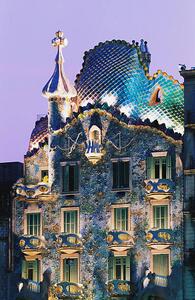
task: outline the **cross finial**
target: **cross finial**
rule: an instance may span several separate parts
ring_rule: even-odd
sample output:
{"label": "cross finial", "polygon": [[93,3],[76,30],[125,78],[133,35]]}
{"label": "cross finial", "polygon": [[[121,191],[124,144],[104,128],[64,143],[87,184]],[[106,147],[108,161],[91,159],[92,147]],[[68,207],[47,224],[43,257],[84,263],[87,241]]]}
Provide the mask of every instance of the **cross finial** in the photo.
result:
{"label": "cross finial", "polygon": [[62,31],[58,30],[60,31],[57,31],[55,35],[57,36],[53,39],[52,40],[52,45],[55,47],[61,47],[59,46],[63,47],[66,47],[68,43],[68,40],[65,38],[63,38],[63,34],[64,35]]}

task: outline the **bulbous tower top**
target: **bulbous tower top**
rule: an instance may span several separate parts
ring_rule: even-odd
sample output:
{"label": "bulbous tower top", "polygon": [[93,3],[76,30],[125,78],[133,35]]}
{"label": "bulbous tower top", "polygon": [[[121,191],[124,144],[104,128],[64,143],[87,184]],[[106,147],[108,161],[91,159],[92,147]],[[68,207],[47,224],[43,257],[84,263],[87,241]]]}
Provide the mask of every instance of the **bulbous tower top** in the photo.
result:
{"label": "bulbous tower top", "polygon": [[44,87],[42,91],[43,96],[47,97],[48,99],[51,98],[71,98],[76,96],[77,94],[75,89],[71,84],[67,77],[65,76],[63,67],[64,61],[62,50],[63,47],[67,46],[68,42],[66,38],[63,37],[63,33],[62,31],[58,31],[57,33],[56,31],[56,37],[52,40],[52,44],[53,46],[58,48],[57,54],[55,60],[56,64],[55,69],[53,74],[47,83]]}

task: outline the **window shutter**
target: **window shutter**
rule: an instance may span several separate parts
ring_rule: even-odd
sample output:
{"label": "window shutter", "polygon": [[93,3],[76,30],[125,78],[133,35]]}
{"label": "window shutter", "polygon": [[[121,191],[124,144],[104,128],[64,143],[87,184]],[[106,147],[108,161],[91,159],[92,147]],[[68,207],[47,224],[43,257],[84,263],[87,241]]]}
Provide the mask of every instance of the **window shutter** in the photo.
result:
{"label": "window shutter", "polygon": [[79,189],[79,166],[77,163],[74,167],[74,191],[78,191]]}
{"label": "window shutter", "polygon": [[130,256],[127,256],[126,259],[126,280],[129,281],[130,281]]}
{"label": "window shutter", "polygon": [[69,182],[69,165],[66,165],[62,167],[62,176],[63,178],[62,177],[63,185],[63,192],[68,192]]}
{"label": "window shutter", "polygon": [[33,280],[37,282],[39,281],[38,274],[39,276],[38,271],[39,271],[38,268],[38,262],[37,258],[34,262],[33,260]]}
{"label": "window shutter", "polygon": [[113,169],[113,188],[117,188],[118,186],[118,162],[114,162],[112,163]]}
{"label": "window shutter", "polygon": [[22,278],[27,279],[27,262],[24,260],[22,260]]}
{"label": "window shutter", "polygon": [[109,257],[108,262],[108,280],[113,280],[113,264],[114,262],[113,257]]}
{"label": "window shutter", "polygon": [[147,162],[146,160],[147,168],[147,179],[154,178],[155,178],[155,172],[154,165],[154,161],[153,157],[149,156],[151,157],[147,157]]}
{"label": "window shutter", "polygon": [[127,162],[123,162],[124,166],[124,187],[128,188],[129,186],[129,161],[125,161]]}
{"label": "window shutter", "polygon": [[171,160],[171,156],[170,155],[166,157],[166,177],[167,179],[171,179],[172,175],[172,167]]}
{"label": "window shutter", "polygon": [[120,161],[118,163],[119,170],[118,174],[118,178],[119,188],[125,187],[124,186],[124,180],[125,182],[124,173],[124,162]]}

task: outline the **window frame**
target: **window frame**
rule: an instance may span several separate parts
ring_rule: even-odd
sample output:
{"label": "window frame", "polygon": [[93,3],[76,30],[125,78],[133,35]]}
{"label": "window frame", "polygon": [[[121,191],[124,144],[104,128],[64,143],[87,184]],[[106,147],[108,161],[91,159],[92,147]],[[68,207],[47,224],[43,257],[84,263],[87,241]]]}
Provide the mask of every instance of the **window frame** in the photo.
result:
{"label": "window frame", "polygon": [[162,229],[164,228],[155,228],[154,225],[154,211],[153,207],[156,206],[167,206],[168,210],[167,208],[167,221],[168,225],[167,223],[167,228],[164,229],[170,229],[171,229],[172,225],[171,222],[170,205],[170,201],[169,199],[165,199],[163,200],[157,200],[159,201],[154,200],[150,200],[150,228],[153,229]]}
{"label": "window frame", "polygon": [[[150,157],[149,155],[146,159],[146,168],[147,176],[146,176],[148,180],[152,179],[154,180],[165,179],[169,179],[171,180],[173,176],[172,167],[173,164],[172,157],[167,151],[160,151],[158,152],[151,152]],[[156,160],[158,159],[160,160],[159,167],[159,178],[155,177],[155,160]],[[163,178],[163,164],[162,160],[165,159],[166,161],[166,176],[167,177]],[[150,177],[149,175],[150,172]]]}
{"label": "window frame", "polygon": [[60,261],[60,278],[62,283],[64,280],[64,260],[67,259],[77,259],[78,263],[78,283],[80,283],[80,256],[78,253],[74,253],[70,254],[61,254]]}
{"label": "window frame", "polygon": [[69,211],[77,211],[77,233],[75,234],[79,235],[80,233],[80,211],[79,207],[64,207],[62,208],[61,209],[61,233],[64,233],[65,224],[64,223],[64,212]]}
{"label": "window frame", "polygon": [[[27,274],[27,264],[30,262],[35,262],[36,260],[38,265],[37,280],[38,278],[37,282],[41,282],[42,278],[42,266],[41,259],[39,257],[35,257],[33,260],[29,255],[28,260],[26,256],[25,258],[27,259],[23,259],[22,262],[22,267],[21,274],[22,278],[27,279],[28,279],[28,278]],[[25,268],[26,270],[26,271],[23,270],[24,263],[25,264],[26,264]],[[23,273],[26,273],[26,276],[22,276],[25,274]],[[29,280],[33,280],[31,279],[29,279]]]}
{"label": "window frame", "polygon": [[[111,158],[112,167],[111,171],[112,185],[112,191],[115,192],[127,191],[131,190],[132,186],[132,182],[131,177],[133,176],[131,176],[132,174],[131,159],[130,157],[122,157],[120,158]],[[119,163],[120,161],[125,162],[129,162],[129,177],[128,184],[129,182],[129,187],[113,187],[114,182],[113,181],[113,174],[114,176],[113,169],[113,163]]]}
{"label": "window frame", "polygon": [[117,206],[117,204],[115,205],[111,205],[111,228],[109,229],[114,230],[116,229],[114,229],[115,227],[115,209],[117,208],[121,209],[122,208],[127,208],[128,210],[127,217],[128,215],[128,220],[127,225],[128,229],[126,230],[115,230],[118,231],[130,232],[131,228],[131,218],[130,205],[128,204],[120,204],[120,202]]}
{"label": "window frame", "polygon": [[27,209],[24,213],[24,234],[27,235],[28,235],[27,217],[28,214],[38,214],[39,212],[40,216],[40,235],[37,235],[37,237],[41,237],[42,235],[42,211],[40,207],[40,209],[31,207]]}
{"label": "window frame", "polygon": [[[61,175],[61,180],[60,178],[61,186],[61,192],[62,194],[71,195],[75,195],[80,193],[80,161],[67,161],[65,162],[61,162],[60,165],[61,171],[60,169]],[[74,191],[64,191],[64,190],[63,181],[64,183],[63,176],[63,168],[67,166],[67,165],[74,166],[78,165],[78,190]]]}
{"label": "window frame", "polygon": [[[129,255],[122,256],[118,255],[116,256],[110,256],[108,259],[108,275],[109,281],[116,280],[116,266],[116,260],[119,259],[121,260],[124,259],[126,260],[125,265],[125,276],[126,278],[121,279],[117,279],[118,280],[123,280],[130,281],[131,275],[131,260]],[[123,265],[121,275],[124,274],[124,263]],[[120,266],[122,266],[121,263]],[[122,275],[121,277],[123,277]]]}
{"label": "window frame", "polygon": [[[164,254],[168,255],[168,277],[171,273],[171,253],[170,249],[156,250],[158,249],[151,249],[150,256],[150,262],[151,272],[154,273],[154,269],[153,258],[154,255],[159,255]],[[160,274],[159,276],[161,276]]]}

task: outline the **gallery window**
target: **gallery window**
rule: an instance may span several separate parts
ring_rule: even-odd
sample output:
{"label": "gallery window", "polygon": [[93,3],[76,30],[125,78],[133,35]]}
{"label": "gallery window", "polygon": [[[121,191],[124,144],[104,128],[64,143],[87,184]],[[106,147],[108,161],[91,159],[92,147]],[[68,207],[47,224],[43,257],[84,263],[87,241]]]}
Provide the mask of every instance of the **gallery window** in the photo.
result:
{"label": "gallery window", "polygon": [[112,165],[113,181],[113,189],[128,189],[130,186],[129,180],[130,168],[130,164],[129,160],[115,160],[117,161],[112,161]]}
{"label": "gallery window", "polygon": [[171,167],[172,169],[171,162],[171,156],[158,156],[156,157],[152,156],[147,158],[147,178],[150,179],[171,179]]}
{"label": "gallery window", "polygon": [[27,213],[26,218],[27,216],[27,235],[29,235],[40,236],[41,234],[41,217],[40,213]]}
{"label": "gallery window", "polygon": [[66,164],[62,166],[62,190],[64,193],[73,192],[75,192],[74,193],[79,191],[79,164],[77,163],[66,163]]}
{"label": "gallery window", "polygon": [[110,257],[109,259],[108,268],[109,276],[109,280],[116,280],[114,279],[121,280],[130,280],[130,257],[128,256],[119,256],[115,257]]}
{"label": "gallery window", "polygon": [[22,265],[22,278],[32,280],[37,282],[40,281],[39,275],[40,273],[40,263],[38,259],[34,259],[36,260],[29,261],[23,260]]}
{"label": "gallery window", "polygon": [[165,229],[169,227],[168,224],[168,205],[154,205],[153,208],[153,226],[154,228]]}
{"label": "gallery window", "polygon": [[129,208],[127,207],[115,207],[113,208],[114,218],[114,230],[123,231],[128,231],[129,229]]}
{"label": "gallery window", "polygon": [[77,283],[79,282],[78,264],[78,258],[67,258],[63,259],[63,280],[68,282]]}

